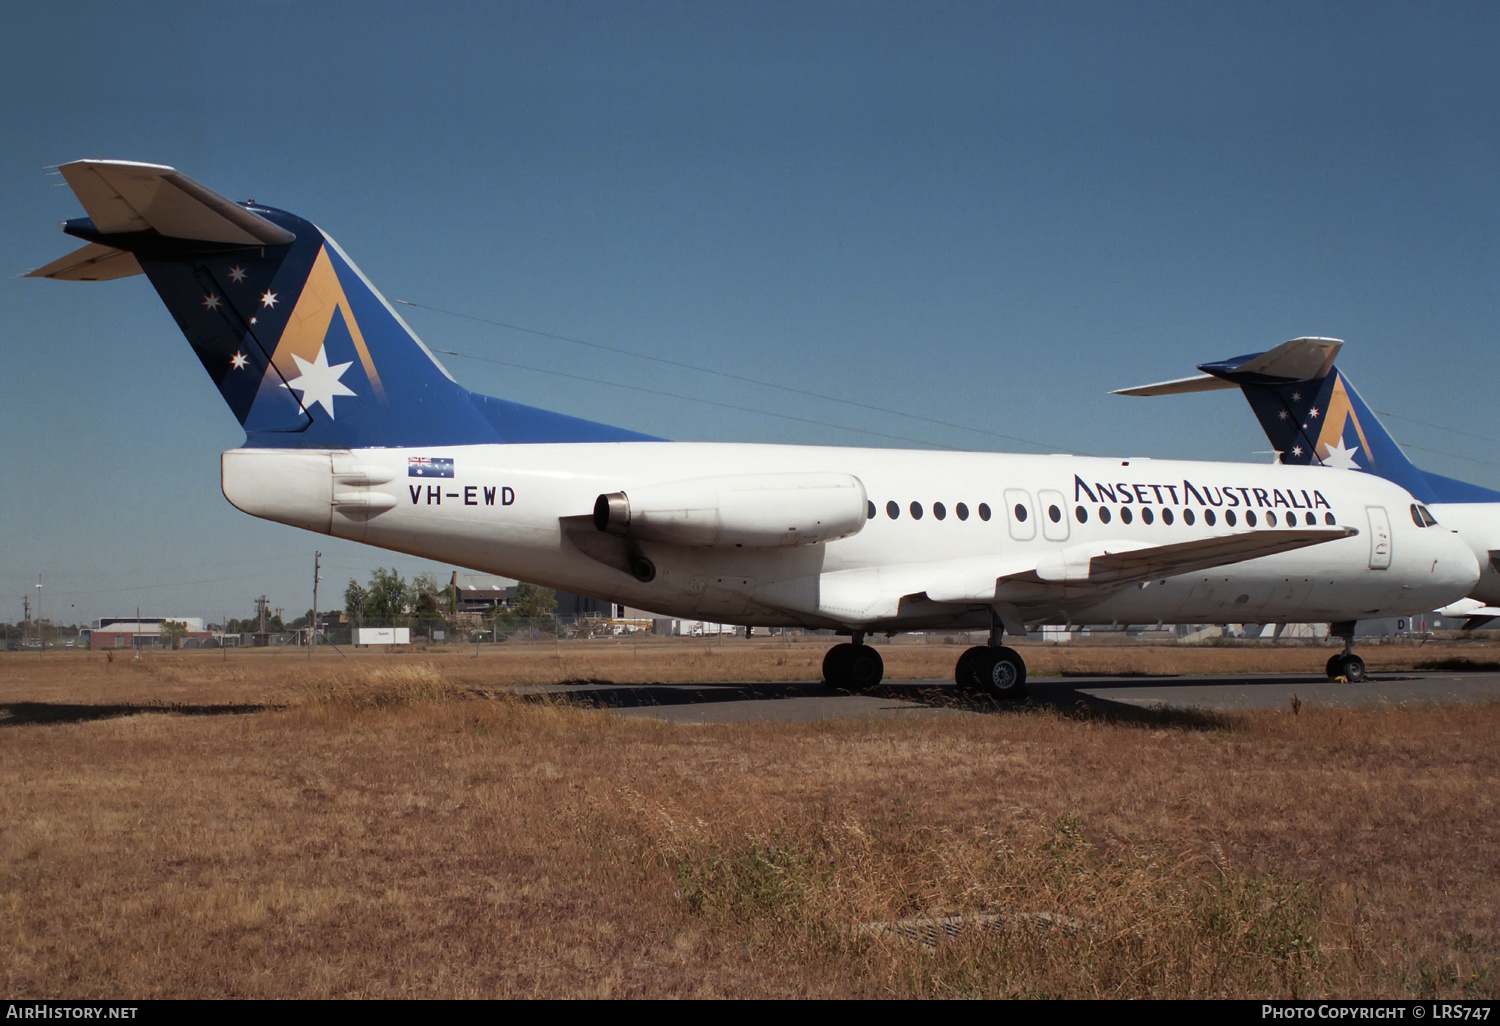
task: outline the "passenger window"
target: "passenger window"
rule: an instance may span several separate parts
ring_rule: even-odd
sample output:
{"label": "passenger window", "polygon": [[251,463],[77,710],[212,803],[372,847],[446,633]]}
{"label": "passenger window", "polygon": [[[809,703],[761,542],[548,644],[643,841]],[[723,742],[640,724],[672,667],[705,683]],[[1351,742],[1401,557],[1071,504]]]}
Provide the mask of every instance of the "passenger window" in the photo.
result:
{"label": "passenger window", "polygon": [[956,513],[960,521],[967,521],[969,514],[969,510],[965,503],[959,502],[955,508]]}
{"label": "passenger window", "polygon": [[1195,514],[1190,508],[1183,511],[1183,517],[1185,524],[1192,526],[1195,522]]}
{"label": "passenger window", "polygon": [[1205,523],[1211,527],[1216,525],[1216,513],[1211,509],[1204,510]]}
{"label": "passenger window", "polygon": [[947,511],[945,505],[940,501],[933,503],[933,512],[935,517],[940,521],[945,519]]}
{"label": "passenger window", "polygon": [[985,503],[980,503],[978,507],[979,516],[982,521],[988,522],[991,518],[991,511],[989,506]]}
{"label": "passenger window", "polygon": [[871,501],[867,501],[867,519],[873,519],[877,514],[876,505]]}
{"label": "passenger window", "polygon": [[1144,523],[1148,525],[1152,524],[1154,521],[1154,515],[1152,510],[1148,508],[1143,508],[1141,516]]}
{"label": "passenger window", "polygon": [[1330,526],[1336,525],[1336,521],[1334,516],[1331,512],[1326,514],[1325,515],[1325,523]]}
{"label": "passenger window", "polygon": [[1171,525],[1174,519],[1173,511],[1170,509],[1164,509],[1162,513],[1162,519],[1164,524]]}
{"label": "passenger window", "polygon": [[1080,505],[1075,510],[1075,518],[1080,524],[1088,522],[1088,515],[1086,509]]}
{"label": "passenger window", "polygon": [[1108,524],[1111,520],[1111,512],[1108,507],[1100,506],[1098,513],[1101,523]]}
{"label": "passenger window", "polygon": [[1131,509],[1128,507],[1122,507],[1120,511],[1120,517],[1123,523],[1130,524],[1134,518]]}
{"label": "passenger window", "polygon": [[1257,526],[1257,515],[1252,511],[1248,511],[1245,515],[1245,519],[1247,526],[1253,527]]}
{"label": "passenger window", "polygon": [[918,502],[914,501],[910,503],[910,511],[911,515],[914,520],[920,520],[923,515],[923,506]]}
{"label": "passenger window", "polygon": [[1225,512],[1225,521],[1228,526],[1232,527],[1236,526],[1237,518],[1233,510],[1230,510]]}
{"label": "passenger window", "polygon": [[900,507],[893,499],[886,504],[886,511],[889,518],[895,520],[899,518],[900,514]]}
{"label": "passenger window", "polygon": [[1273,527],[1277,525],[1277,517],[1274,511],[1269,511],[1267,514],[1267,525]]}

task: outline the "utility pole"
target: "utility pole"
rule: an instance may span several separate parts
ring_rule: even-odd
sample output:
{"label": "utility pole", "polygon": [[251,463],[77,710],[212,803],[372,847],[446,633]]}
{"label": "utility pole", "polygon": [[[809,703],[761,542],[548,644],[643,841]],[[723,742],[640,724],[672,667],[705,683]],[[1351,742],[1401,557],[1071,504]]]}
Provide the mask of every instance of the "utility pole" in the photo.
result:
{"label": "utility pole", "polygon": [[45,636],[44,619],[42,613],[42,574],[38,574],[38,582],[36,586],[38,594],[38,611],[37,618],[39,641],[39,653],[44,655],[45,651]]}
{"label": "utility pole", "polygon": [[313,582],[313,603],[310,627],[308,655],[311,660],[316,642],[317,633],[318,601],[318,588],[320,573],[320,565],[321,551],[315,551],[315,564]]}

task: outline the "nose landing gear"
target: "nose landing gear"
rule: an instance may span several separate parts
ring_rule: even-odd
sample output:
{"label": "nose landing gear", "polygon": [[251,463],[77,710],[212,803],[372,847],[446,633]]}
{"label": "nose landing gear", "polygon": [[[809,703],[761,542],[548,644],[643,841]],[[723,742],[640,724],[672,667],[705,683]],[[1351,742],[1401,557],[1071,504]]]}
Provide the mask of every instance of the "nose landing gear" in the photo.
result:
{"label": "nose landing gear", "polygon": [[1344,681],[1350,683],[1360,683],[1367,679],[1366,667],[1363,659],[1352,652],[1354,626],[1354,622],[1339,622],[1330,624],[1330,632],[1336,636],[1343,638],[1345,645],[1344,651],[1331,657],[1326,664],[1325,671],[1331,681]]}

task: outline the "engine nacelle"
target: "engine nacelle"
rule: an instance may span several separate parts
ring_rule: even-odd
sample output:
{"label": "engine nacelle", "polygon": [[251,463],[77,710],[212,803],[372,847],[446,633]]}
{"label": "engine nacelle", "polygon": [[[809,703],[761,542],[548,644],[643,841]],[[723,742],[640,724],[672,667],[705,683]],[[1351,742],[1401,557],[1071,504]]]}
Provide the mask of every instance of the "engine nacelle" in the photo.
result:
{"label": "engine nacelle", "polygon": [[656,541],[677,545],[725,548],[795,546],[841,539],[859,532],[867,520],[867,495],[861,480],[851,475],[835,473],[740,474],[651,485],[598,496],[593,519],[598,530],[630,539]]}

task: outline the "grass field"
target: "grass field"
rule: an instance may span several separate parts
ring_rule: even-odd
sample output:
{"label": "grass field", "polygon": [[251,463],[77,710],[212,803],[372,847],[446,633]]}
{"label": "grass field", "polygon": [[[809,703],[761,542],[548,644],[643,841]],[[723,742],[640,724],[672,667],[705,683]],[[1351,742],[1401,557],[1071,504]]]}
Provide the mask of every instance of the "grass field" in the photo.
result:
{"label": "grass field", "polygon": [[[0,981],[7,997],[338,996],[1455,996],[1493,998],[1500,989],[1500,827],[1496,821],[1500,708],[1387,709],[1151,717],[1120,723],[1081,711],[1017,708],[960,718],[683,727],[517,695],[514,684],[582,679],[632,681],[815,679],[823,644],[744,642],[517,644],[439,654],[163,653],[105,663],[98,654],[11,653],[0,658]],[[1032,672],[1317,672],[1330,649],[1031,648]],[[883,647],[891,677],[947,677],[957,647],[913,643]],[[1362,648],[1373,670],[1462,655],[1489,663],[1493,650]]]}

